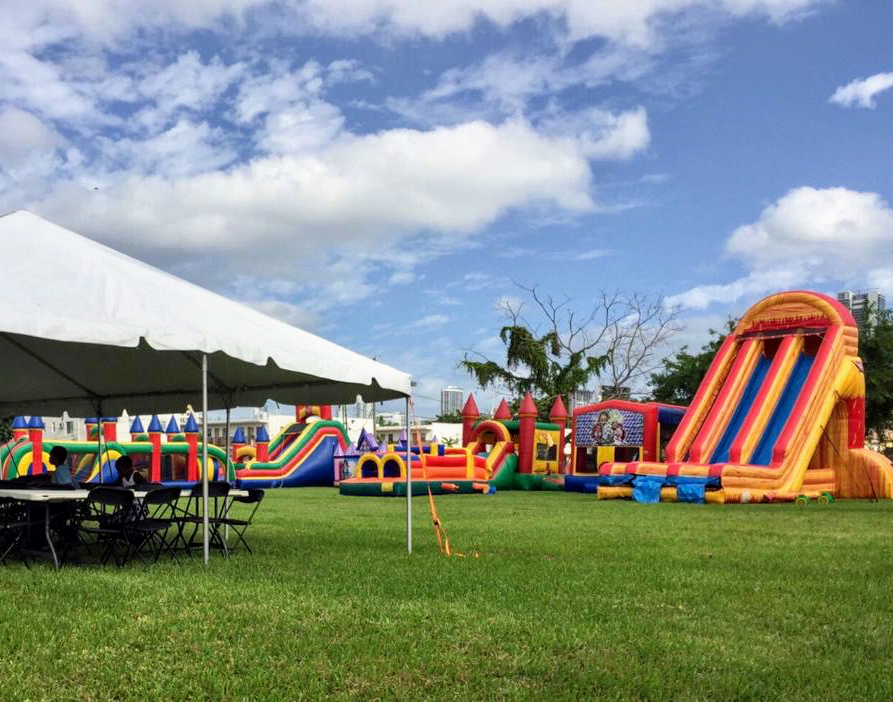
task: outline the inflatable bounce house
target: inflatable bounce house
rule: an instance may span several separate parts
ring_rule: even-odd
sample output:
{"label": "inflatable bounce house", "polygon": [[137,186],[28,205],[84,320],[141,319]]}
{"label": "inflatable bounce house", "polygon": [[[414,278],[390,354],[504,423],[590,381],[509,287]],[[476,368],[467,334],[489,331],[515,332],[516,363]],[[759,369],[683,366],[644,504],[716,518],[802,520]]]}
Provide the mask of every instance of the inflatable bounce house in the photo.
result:
{"label": "inflatable bounce house", "polygon": [[[462,447],[452,448],[433,443],[410,445],[412,493],[422,493],[430,488],[435,494],[450,493],[492,492],[498,489],[561,489],[561,482],[553,477],[563,465],[564,437],[567,415],[563,402],[558,398],[551,409],[549,423],[536,422],[537,408],[528,392],[519,408],[518,419],[512,419],[508,406],[503,399],[493,418],[482,420],[473,396],[469,395],[462,412],[463,422]],[[347,495],[406,495],[406,439],[405,434],[397,444],[379,445],[374,450],[368,440],[364,446],[362,438],[357,447],[370,449],[357,460],[356,477],[339,482],[340,492]]]}
{"label": "inflatable bounce house", "polygon": [[295,422],[288,425],[271,440],[263,426],[258,430],[255,446],[246,445],[244,433],[238,428],[232,440],[232,457],[235,464],[237,483],[242,488],[299,487],[310,486],[332,486],[335,482],[335,452],[343,454],[348,446],[349,440],[345,428],[340,422],[332,420],[330,406],[297,405]]}
{"label": "inflatable bounce house", "polygon": [[[35,416],[29,421],[17,416],[13,422],[13,440],[0,448],[0,462],[3,478],[8,479],[51,472],[54,468],[49,464],[49,453],[55,445],[67,449],[74,478],[79,483],[97,484],[114,482],[118,477],[114,462],[122,455],[129,455],[133,459],[134,468],[143,474],[148,480],[173,486],[191,486],[201,479],[199,429],[194,417],[190,414],[182,432],[173,416],[164,430],[158,417],[153,416],[146,432],[138,416],[131,425],[130,440],[119,440],[117,434],[117,418],[109,417],[85,419],[88,441],[60,441],[44,439],[44,425],[40,417]],[[223,450],[209,444],[206,469],[209,480],[234,480],[235,476]],[[97,457],[99,445],[103,453]],[[103,441],[98,442],[100,431]]]}
{"label": "inflatable bounce house", "polygon": [[[599,464],[595,479],[598,498],[629,497],[642,502],[665,500],[726,503],[844,498],[893,498],[893,465],[882,455],[864,448],[865,377],[858,351],[858,328],[849,311],[833,298],[812,292],[794,291],[771,295],[749,309],[718,351],[692,402],[680,420],[661,460],[642,451],[637,461],[620,459]],[[586,434],[581,422],[576,434]]]}
{"label": "inflatable bounce house", "polygon": [[669,440],[685,413],[685,407],[656,403],[640,403],[615,399],[577,408],[572,412],[571,454],[569,467],[564,479],[566,491],[597,492],[599,467],[608,462],[662,461]]}

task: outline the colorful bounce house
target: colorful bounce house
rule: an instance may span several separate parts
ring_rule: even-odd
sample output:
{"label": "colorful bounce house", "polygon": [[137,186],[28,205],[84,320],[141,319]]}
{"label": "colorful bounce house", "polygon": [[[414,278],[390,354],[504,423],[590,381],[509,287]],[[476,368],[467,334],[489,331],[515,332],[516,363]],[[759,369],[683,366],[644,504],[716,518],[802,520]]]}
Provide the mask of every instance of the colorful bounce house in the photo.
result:
{"label": "colorful bounce house", "polygon": [[343,454],[349,442],[345,428],[340,422],[332,420],[330,406],[317,406],[297,405],[296,410],[296,421],[286,426],[271,441],[263,427],[258,431],[255,447],[246,445],[244,433],[238,429],[232,440],[232,456],[235,466],[238,486],[245,488],[301,487],[308,486],[331,486],[334,482],[335,453]]}
{"label": "colorful bounce house", "polygon": [[[567,415],[563,402],[558,398],[552,408],[549,423],[536,422],[537,408],[528,392],[519,409],[518,419],[513,420],[507,405],[503,399],[493,418],[482,420],[473,396],[469,395],[462,413],[463,425],[462,447],[452,448],[433,443],[410,445],[412,492],[420,494],[430,489],[434,493],[488,493],[500,489],[561,489],[560,481],[552,477],[563,464],[564,435]],[[398,443],[387,445],[361,455],[357,462],[356,477],[339,482],[340,492],[346,495],[406,495],[406,439],[404,435]]]}
{"label": "colorful bounce house", "polygon": [[[152,481],[174,486],[189,486],[200,480],[200,462],[201,448],[198,425],[191,414],[181,432],[173,416],[164,430],[158,416],[153,416],[146,432],[138,416],[131,425],[130,440],[119,440],[117,436],[117,417],[92,418],[85,420],[88,441],[61,441],[44,439],[44,425],[40,417],[35,416],[29,421],[17,416],[13,422],[13,440],[0,448],[0,462],[3,478],[8,479],[50,472],[49,453],[55,445],[67,449],[75,480],[82,483],[97,484],[114,482],[118,476],[115,466],[117,458],[125,454],[131,456],[135,468]],[[223,450],[209,444],[206,469],[209,480],[234,480],[235,476]],[[99,445],[103,452],[97,456]],[[103,439],[99,443],[99,431]]]}
{"label": "colorful bounce house", "polygon": [[[662,458],[644,449],[656,439],[652,429],[636,459],[620,450],[613,459],[598,463],[595,476],[591,460],[577,461],[567,486],[580,485],[579,474],[588,471],[582,486],[594,486],[599,498],[631,497],[641,502],[674,501],[725,503],[845,498],[893,498],[893,465],[882,455],[864,448],[865,377],[858,351],[858,329],[850,312],[834,299],[814,292],[792,291],[769,296],[749,309],[718,351],[689,408],[680,419]],[[575,456],[579,457],[587,431],[583,414],[575,428]],[[656,409],[658,421],[663,426],[660,408]]]}
{"label": "colorful bounce house", "polygon": [[648,402],[643,403],[614,399],[573,409],[572,418],[571,450],[570,463],[564,482],[566,491],[596,492],[599,482],[599,467],[607,463],[644,461],[651,462],[662,460],[669,440],[684,415],[686,407]]}

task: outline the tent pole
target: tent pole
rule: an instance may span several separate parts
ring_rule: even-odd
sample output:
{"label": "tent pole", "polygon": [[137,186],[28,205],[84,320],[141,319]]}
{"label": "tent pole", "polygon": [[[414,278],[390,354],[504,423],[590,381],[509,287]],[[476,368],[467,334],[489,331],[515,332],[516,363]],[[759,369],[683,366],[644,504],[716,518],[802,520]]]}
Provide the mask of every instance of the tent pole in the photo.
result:
{"label": "tent pole", "polygon": [[99,466],[99,482],[101,486],[104,482],[103,477],[102,448],[101,438],[102,440],[102,408],[101,401],[98,405],[99,416],[97,418],[97,456],[96,460]]}
{"label": "tent pole", "polygon": [[406,401],[406,473],[406,527],[407,549],[408,554],[412,554],[412,502],[411,504],[412,492],[411,463],[411,444],[410,396],[407,396]]}
{"label": "tent pole", "polygon": [[[230,409],[228,405],[226,408],[225,431],[225,456],[223,468],[225,479],[229,484],[230,481],[230,477],[228,469],[229,465],[229,458],[231,449],[230,432]],[[229,532],[229,527],[228,522],[225,524],[224,539],[228,544]]]}
{"label": "tent pole", "polygon": [[206,565],[209,561],[209,515],[208,511],[209,505],[208,491],[207,460],[208,436],[208,361],[207,354],[202,353],[202,360],[202,464],[200,468],[201,472],[203,508],[203,558]]}

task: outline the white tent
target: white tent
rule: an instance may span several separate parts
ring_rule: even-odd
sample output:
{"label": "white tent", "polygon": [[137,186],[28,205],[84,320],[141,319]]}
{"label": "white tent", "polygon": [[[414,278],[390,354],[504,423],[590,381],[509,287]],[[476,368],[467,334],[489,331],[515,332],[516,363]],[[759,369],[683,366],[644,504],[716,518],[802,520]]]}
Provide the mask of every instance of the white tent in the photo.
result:
{"label": "white tent", "polygon": [[5,264],[0,279],[0,413],[7,415],[21,412],[86,414],[154,411],[157,407],[178,408],[196,400],[202,353],[210,356],[210,407],[257,406],[270,399],[288,403],[330,404],[353,402],[359,393],[367,402],[409,396],[410,376],[171,275],[26,212],[18,211],[0,217],[0,245]]}
{"label": "white tent", "polygon": [[203,408],[261,405],[267,398],[287,403],[331,404],[353,402],[358,394],[369,402],[410,396],[410,376],[270,317],[162,271],[22,210],[0,217],[0,246],[5,264],[0,279],[0,413],[58,414],[66,410],[72,415],[143,413],[179,409],[208,392]]}

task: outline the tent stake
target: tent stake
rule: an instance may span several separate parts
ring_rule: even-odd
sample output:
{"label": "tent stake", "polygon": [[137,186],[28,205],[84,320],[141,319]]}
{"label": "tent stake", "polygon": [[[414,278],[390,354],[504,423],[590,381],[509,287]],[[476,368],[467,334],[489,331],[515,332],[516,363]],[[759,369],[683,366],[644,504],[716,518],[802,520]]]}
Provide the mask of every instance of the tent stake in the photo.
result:
{"label": "tent stake", "polygon": [[201,468],[203,511],[203,558],[206,566],[209,562],[209,543],[208,484],[207,469],[208,425],[207,421],[208,405],[208,361],[207,354],[202,353],[202,463]]}

